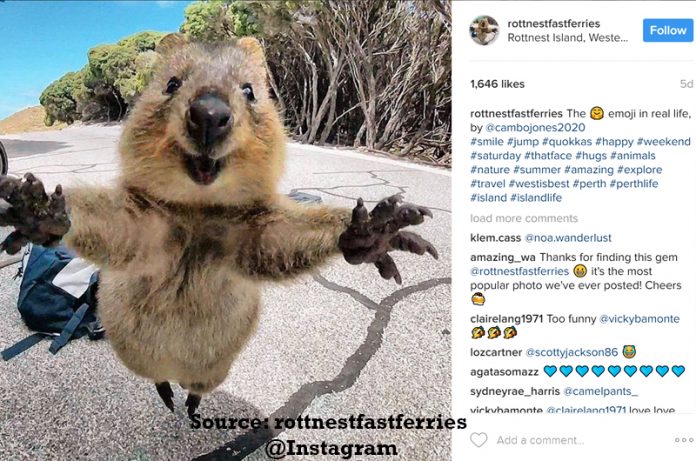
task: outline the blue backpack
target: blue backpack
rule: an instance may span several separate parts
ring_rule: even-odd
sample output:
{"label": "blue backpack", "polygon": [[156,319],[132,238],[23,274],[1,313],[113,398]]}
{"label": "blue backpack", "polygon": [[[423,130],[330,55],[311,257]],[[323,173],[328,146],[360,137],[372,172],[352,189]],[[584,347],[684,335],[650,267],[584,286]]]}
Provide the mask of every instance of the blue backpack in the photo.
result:
{"label": "blue backpack", "polygon": [[7,361],[30,348],[45,338],[53,338],[48,350],[55,355],[69,340],[87,335],[92,339],[98,339],[104,336],[104,331],[96,316],[96,297],[98,286],[98,268],[77,257],[66,248],[62,246],[51,248],[30,244],[22,261],[22,266],[18,274],[22,276],[17,306],[23,320],[29,328],[37,332],[18,342],[1,353],[3,359]]}

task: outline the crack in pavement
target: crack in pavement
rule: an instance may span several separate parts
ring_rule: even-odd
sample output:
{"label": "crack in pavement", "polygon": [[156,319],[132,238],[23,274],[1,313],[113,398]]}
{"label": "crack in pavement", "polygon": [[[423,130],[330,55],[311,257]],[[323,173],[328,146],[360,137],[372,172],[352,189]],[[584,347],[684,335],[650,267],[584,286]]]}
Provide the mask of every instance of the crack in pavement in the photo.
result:
{"label": "crack in pavement", "polygon": [[[367,173],[374,179],[381,181],[380,183],[363,185],[342,185],[330,187],[319,187],[295,188],[290,192],[307,191],[317,191],[325,193],[329,195],[350,200],[357,200],[357,197],[353,197],[335,193],[328,191],[344,188],[350,188],[359,187],[363,188],[368,187],[381,186],[392,187],[398,190],[398,193],[406,194],[406,187],[393,185],[388,180],[379,177],[376,173],[377,170],[368,170],[370,171],[350,172],[333,172],[333,174],[352,173]],[[363,201],[367,203],[377,203],[377,201],[365,200]],[[324,174],[330,174],[330,172]]]}
{"label": "crack in pavement", "polygon": [[[57,164],[43,165],[36,167],[21,168],[12,171],[15,173],[31,172],[35,174],[60,174],[71,173],[75,174],[86,173],[100,173],[115,172],[119,171],[119,168],[115,168],[104,170],[93,169],[101,165],[117,165],[112,162],[110,163],[77,164]],[[49,167],[79,167],[71,170],[51,171],[43,171],[42,168],[46,168]]]}
{"label": "crack in pavement", "polygon": [[367,308],[371,310],[379,310],[381,306],[370,299],[370,298],[354,289],[349,287],[340,285],[330,281],[318,273],[312,275],[315,281],[329,290],[342,293],[347,294]]}
{"label": "crack in pavement", "polygon": [[[415,293],[425,291],[443,284],[451,284],[451,277],[436,278],[427,280],[411,286],[402,288],[389,295],[378,304],[356,290],[333,283],[317,273],[313,280],[331,291],[347,294],[367,308],[375,312],[374,318],[368,327],[365,340],[345,362],[339,374],[331,380],[316,381],[304,384],[291,396],[286,403],[268,416],[269,426],[277,419],[295,419],[317,398],[326,394],[341,392],[349,388],[354,384],[365,367],[381,346],[384,332],[390,321],[393,307],[408,296]],[[270,427],[251,430],[239,436],[229,443],[209,453],[197,457],[193,461],[237,461],[242,460],[272,439],[284,431]]]}
{"label": "crack in pavement", "polygon": [[[28,155],[20,157],[13,157],[8,151],[8,155],[10,158],[12,163],[14,163],[27,160],[31,160],[50,157],[56,156],[67,155],[92,151],[102,151],[106,149],[113,149],[114,145],[107,145],[98,147],[83,149],[75,149],[67,150],[63,152],[54,152],[43,154]],[[61,148],[61,150],[70,148]]]}
{"label": "crack in pavement", "polygon": [[[388,180],[377,175],[378,172],[410,172],[407,170],[369,170],[365,171],[342,171],[330,172],[312,173],[315,174],[346,174],[367,173],[374,179],[381,181],[380,183],[363,185],[342,185],[330,187],[313,187],[295,188],[291,189],[290,193],[305,191],[318,191],[334,197],[342,198],[354,201],[359,197],[348,196],[329,191],[345,188],[362,188],[380,186],[384,186],[397,189],[398,193],[406,194],[408,186],[402,186],[393,184]],[[429,209],[443,212],[451,214],[451,210],[437,207],[428,206]],[[365,203],[377,203],[379,200],[364,200]]]}
{"label": "crack in pavement", "polygon": [[344,171],[322,172],[313,172],[314,175],[337,174],[358,173],[373,172],[371,173],[395,172],[410,172],[413,170],[398,169],[390,170],[352,170]]}

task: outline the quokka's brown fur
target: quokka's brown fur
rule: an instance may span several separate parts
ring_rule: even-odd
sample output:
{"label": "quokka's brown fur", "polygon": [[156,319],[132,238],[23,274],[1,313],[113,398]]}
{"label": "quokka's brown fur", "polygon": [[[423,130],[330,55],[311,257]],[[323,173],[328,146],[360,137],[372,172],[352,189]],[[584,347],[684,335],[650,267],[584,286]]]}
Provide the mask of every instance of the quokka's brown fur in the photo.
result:
{"label": "quokka's brown fur", "polygon": [[[102,268],[98,310],[111,344],[122,362],[135,373],[156,382],[173,381],[198,394],[210,392],[225,379],[232,362],[256,329],[260,310],[260,280],[285,280],[315,267],[338,253],[338,238],[350,222],[350,210],[321,206],[309,207],[296,204],[275,191],[284,165],[286,136],[274,105],[268,96],[264,56],[261,46],[255,39],[240,39],[235,44],[209,45],[187,43],[179,36],[167,36],[159,47],[164,61],[128,116],[119,147],[123,169],[116,188],[78,188],[66,192],[72,225],[65,239],[67,245]],[[224,163],[217,179],[211,185],[199,185],[190,179],[182,165],[183,154],[197,151],[186,134],[185,115],[191,99],[210,89],[223,94],[230,106],[234,121],[231,132],[212,154]],[[163,92],[171,76],[178,76],[183,83],[174,95]],[[240,85],[251,83],[257,100],[250,105]]]}

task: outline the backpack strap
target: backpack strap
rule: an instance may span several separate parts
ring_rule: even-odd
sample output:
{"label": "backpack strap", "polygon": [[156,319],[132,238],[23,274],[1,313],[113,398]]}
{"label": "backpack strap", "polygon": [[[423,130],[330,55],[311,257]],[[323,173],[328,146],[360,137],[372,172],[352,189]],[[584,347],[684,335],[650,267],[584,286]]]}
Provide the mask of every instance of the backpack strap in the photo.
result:
{"label": "backpack strap", "polygon": [[43,338],[53,336],[46,333],[34,333],[6,349],[1,352],[1,355],[4,361],[8,361],[18,355],[27,350],[42,340]]}
{"label": "backpack strap", "polygon": [[71,338],[82,321],[86,313],[90,307],[88,303],[83,303],[75,312],[58,337],[53,340],[49,350],[52,354],[56,354]]}

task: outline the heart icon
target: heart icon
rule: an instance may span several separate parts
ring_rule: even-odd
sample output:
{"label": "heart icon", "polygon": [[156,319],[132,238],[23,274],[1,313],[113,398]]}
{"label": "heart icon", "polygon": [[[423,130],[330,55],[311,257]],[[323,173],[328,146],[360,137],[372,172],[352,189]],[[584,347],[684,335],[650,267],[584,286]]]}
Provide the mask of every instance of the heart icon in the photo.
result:
{"label": "heart icon", "polygon": [[625,366],[624,369],[625,373],[630,377],[631,377],[636,373],[637,369],[637,367],[635,366]]}
{"label": "heart icon", "polygon": [[653,367],[651,366],[646,366],[644,365],[640,367],[640,369],[641,373],[646,377],[650,375],[652,373],[653,369]]}
{"label": "heart icon", "polygon": [[611,365],[613,366],[609,366],[608,369],[609,373],[614,377],[616,377],[621,371],[621,367],[616,365]]}
{"label": "heart icon", "polygon": [[552,377],[557,371],[557,367],[555,366],[548,366],[548,365],[544,367],[544,372],[550,377]]}
{"label": "heart icon", "polygon": [[684,373],[685,369],[685,367],[683,366],[673,366],[672,369],[673,373],[678,377],[679,377]]}
{"label": "heart icon", "polygon": [[576,372],[582,377],[583,377],[587,374],[589,370],[588,366],[577,366],[576,368]]}
{"label": "heart icon", "polygon": [[573,370],[572,366],[567,366],[561,366],[560,368],[560,372],[566,377],[567,377],[571,374]]}
{"label": "heart icon", "polygon": [[664,377],[669,371],[669,367],[667,366],[661,365],[663,366],[657,366],[656,368],[656,372],[662,377]]}
{"label": "heart icon", "polygon": [[593,374],[598,377],[602,375],[604,373],[605,369],[605,367],[603,366],[593,366],[592,369]]}
{"label": "heart icon", "polygon": [[471,442],[477,447],[481,447],[486,443],[488,438],[486,433],[472,433],[470,437]]}

